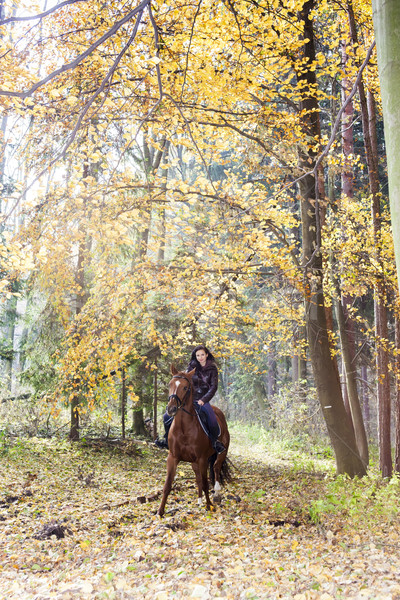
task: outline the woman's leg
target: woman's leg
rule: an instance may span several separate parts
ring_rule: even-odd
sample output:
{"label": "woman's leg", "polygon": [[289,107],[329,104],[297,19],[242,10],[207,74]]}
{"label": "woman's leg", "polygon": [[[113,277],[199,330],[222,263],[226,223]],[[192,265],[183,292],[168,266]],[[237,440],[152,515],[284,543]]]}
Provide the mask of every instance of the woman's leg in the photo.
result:
{"label": "woman's leg", "polygon": [[222,443],[218,441],[218,438],[220,431],[219,425],[215,414],[210,403],[206,403],[199,408],[201,412],[206,415],[208,424],[209,436],[211,440],[214,449],[219,453],[220,453],[226,450]]}
{"label": "woman's leg", "polygon": [[173,419],[174,417],[169,416],[167,412],[165,412],[163,416],[163,420],[165,432],[166,439],[168,436],[169,430],[173,421]]}
{"label": "woman's leg", "polygon": [[160,448],[164,448],[168,449],[168,434],[174,417],[170,417],[166,411],[163,416],[163,420],[165,432],[164,436],[161,439],[160,437],[154,442],[156,446]]}
{"label": "woman's leg", "polygon": [[210,434],[211,440],[218,438],[219,432],[219,427],[214,411],[209,403],[205,403],[205,404],[201,406],[200,410],[206,415],[207,419],[208,427]]}

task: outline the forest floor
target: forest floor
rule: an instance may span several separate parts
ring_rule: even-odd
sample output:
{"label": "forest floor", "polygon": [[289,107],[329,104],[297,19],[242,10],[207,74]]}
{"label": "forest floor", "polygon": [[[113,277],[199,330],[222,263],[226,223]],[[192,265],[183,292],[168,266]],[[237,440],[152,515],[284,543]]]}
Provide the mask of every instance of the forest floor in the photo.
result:
{"label": "forest floor", "polygon": [[86,599],[102,598],[159,600],[180,599],[321,599],[400,599],[400,526],[397,508],[399,493],[399,481],[382,482],[369,476],[358,483],[335,478],[333,461],[301,460],[290,454],[281,459],[262,444],[251,444],[236,427],[230,452],[234,479],[224,490],[221,503],[208,513],[197,502],[194,478],[190,465],[181,463],[164,519],[155,516],[165,475],[166,453],[145,442],[128,443],[121,449],[109,449],[100,444],[88,447],[61,441],[40,439],[20,440],[2,448],[0,480],[0,598],[9,600]]}

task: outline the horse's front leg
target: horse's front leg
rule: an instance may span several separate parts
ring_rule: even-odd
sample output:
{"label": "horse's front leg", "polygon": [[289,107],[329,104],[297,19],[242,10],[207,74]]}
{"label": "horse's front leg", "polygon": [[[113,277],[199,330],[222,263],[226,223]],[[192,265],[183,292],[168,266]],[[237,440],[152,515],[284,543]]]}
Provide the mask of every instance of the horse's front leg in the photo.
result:
{"label": "horse's front leg", "polygon": [[167,459],[167,475],[165,483],[163,489],[163,494],[161,503],[157,513],[159,516],[163,516],[166,503],[169,494],[171,490],[174,479],[176,473],[176,469],[179,462],[179,460],[173,457],[170,452]]}
{"label": "horse's front leg", "polygon": [[198,503],[201,504],[202,496],[202,492],[204,492],[206,499],[206,506],[207,510],[210,510],[212,504],[210,500],[209,493],[209,487],[207,473],[208,459],[204,460],[200,460],[196,463],[192,463],[192,467],[195,473],[198,490]]}

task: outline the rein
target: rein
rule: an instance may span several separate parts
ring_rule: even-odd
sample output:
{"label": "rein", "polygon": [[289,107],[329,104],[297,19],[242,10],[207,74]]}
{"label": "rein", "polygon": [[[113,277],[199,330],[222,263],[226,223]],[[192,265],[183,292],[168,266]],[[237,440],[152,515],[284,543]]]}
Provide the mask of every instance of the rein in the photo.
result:
{"label": "rein", "polygon": [[168,402],[170,402],[170,400],[175,400],[177,407],[178,411],[180,409],[184,411],[186,413],[192,416],[194,416],[193,414],[184,408],[185,405],[192,388],[192,383],[189,378],[188,378],[183,375],[176,375],[172,377],[174,378],[172,379],[183,379],[187,381],[189,385],[189,387],[184,396],[182,400],[177,394],[173,394],[168,397]]}

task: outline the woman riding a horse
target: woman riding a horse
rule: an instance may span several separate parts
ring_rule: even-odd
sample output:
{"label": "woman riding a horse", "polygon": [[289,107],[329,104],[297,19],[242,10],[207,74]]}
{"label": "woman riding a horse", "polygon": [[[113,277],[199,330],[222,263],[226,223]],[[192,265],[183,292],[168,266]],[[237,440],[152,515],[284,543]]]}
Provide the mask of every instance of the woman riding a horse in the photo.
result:
{"label": "woman riding a horse", "polygon": [[[213,356],[209,350],[203,345],[197,345],[192,352],[190,361],[186,373],[195,370],[192,381],[194,391],[193,398],[196,410],[212,443],[214,449],[219,455],[226,450],[222,443],[218,440],[219,432],[219,425],[213,409],[209,401],[214,397],[218,387],[218,370]],[[172,423],[173,419],[167,412],[163,416],[165,431],[165,436],[156,440],[155,443],[159,448],[168,448],[168,433]]]}
{"label": "woman riding a horse", "polygon": [[[202,503],[203,493],[206,500],[206,509],[211,510],[212,504],[209,492],[209,479],[213,487],[214,501],[218,497],[223,485],[231,480],[231,476],[227,456],[230,440],[229,430],[223,412],[217,407],[212,407],[204,399],[206,395],[205,388],[200,387],[207,378],[195,378],[197,368],[184,372],[179,372],[172,364],[171,369],[172,378],[169,384],[169,391],[167,409],[167,413],[172,419],[168,436],[169,453],[167,459],[167,474],[163,490],[162,499],[157,513],[160,517],[164,515],[167,499],[172,488],[178,463],[182,461],[191,463],[196,478],[198,493],[198,503]],[[220,434],[220,448],[225,448],[220,454],[215,448],[215,441],[206,433],[206,429],[201,423],[196,412],[196,405],[200,410],[209,405],[215,416],[219,428],[207,425],[207,431],[211,431],[214,436]],[[203,372],[207,362],[202,354],[197,353],[197,359],[199,363],[203,362]],[[202,395],[197,403],[194,400],[196,390],[201,390]],[[212,381],[214,369],[210,369],[210,381]],[[203,349],[205,355],[210,354]]]}

